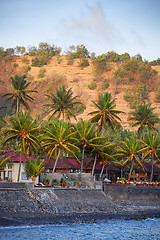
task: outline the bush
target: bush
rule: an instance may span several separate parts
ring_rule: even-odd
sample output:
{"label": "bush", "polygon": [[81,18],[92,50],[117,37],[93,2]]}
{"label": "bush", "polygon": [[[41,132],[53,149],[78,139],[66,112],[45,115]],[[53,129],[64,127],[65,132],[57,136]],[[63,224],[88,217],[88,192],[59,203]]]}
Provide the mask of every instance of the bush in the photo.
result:
{"label": "bush", "polygon": [[88,85],[88,88],[91,90],[93,90],[97,88],[97,86],[96,82],[92,82],[92,83]]}
{"label": "bush", "polygon": [[20,66],[16,63],[13,64],[14,68],[18,68],[16,67]]}
{"label": "bush", "polygon": [[43,58],[39,58],[37,57],[33,59],[32,60],[32,65],[31,63],[32,66],[41,67],[44,65],[48,64],[47,63]]}
{"label": "bush", "polygon": [[46,69],[40,69],[38,76],[39,78],[43,78],[45,75]]}
{"label": "bush", "polygon": [[80,61],[79,66],[83,68],[84,67],[85,67],[89,66],[89,62],[88,59],[84,58],[81,58]]}
{"label": "bush", "polygon": [[22,57],[21,61],[23,62],[21,63],[25,63],[28,64],[29,62],[28,58],[26,57]]}
{"label": "bush", "polygon": [[104,90],[109,88],[109,83],[110,82],[106,81],[104,83],[103,81],[102,87]]}

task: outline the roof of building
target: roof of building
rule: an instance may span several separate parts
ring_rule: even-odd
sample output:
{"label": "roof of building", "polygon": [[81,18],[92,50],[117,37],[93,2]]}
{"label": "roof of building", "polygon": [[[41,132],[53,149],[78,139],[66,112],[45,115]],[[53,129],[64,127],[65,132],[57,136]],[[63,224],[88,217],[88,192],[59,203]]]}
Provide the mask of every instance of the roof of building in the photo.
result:
{"label": "roof of building", "polygon": [[[12,150],[7,149],[3,150],[0,154],[0,156],[5,155],[7,157],[11,157],[11,162],[18,162],[16,163],[20,162],[20,152],[16,150]],[[23,154],[22,155],[22,162],[26,162],[28,157],[32,160],[33,160],[37,159],[35,158],[34,157]]]}
{"label": "roof of building", "polygon": [[[81,169],[81,165],[75,158],[71,157],[66,157],[59,159],[59,160],[57,164],[56,169]],[[86,170],[92,170],[93,166],[93,161],[89,161],[92,159],[86,158],[84,160],[84,164],[83,169]],[[55,163],[55,159],[51,158],[48,163],[46,158],[45,160],[46,164],[46,168],[50,168],[49,169],[53,168],[53,167]],[[110,164],[107,164],[106,169],[112,171],[119,171],[119,169],[114,166]],[[97,170],[101,170],[103,164],[97,163],[95,169]]]}

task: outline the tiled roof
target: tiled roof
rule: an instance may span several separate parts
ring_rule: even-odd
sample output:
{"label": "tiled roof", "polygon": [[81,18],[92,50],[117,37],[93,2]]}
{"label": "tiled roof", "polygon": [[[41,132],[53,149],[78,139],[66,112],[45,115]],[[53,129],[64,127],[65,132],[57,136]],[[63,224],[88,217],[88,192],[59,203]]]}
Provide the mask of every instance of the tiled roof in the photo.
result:
{"label": "tiled roof", "polygon": [[[65,157],[60,159],[59,160],[57,164],[56,169],[81,169],[81,165],[75,158],[69,157]],[[86,158],[84,160],[84,165],[83,169],[86,170],[92,170],[93,164],[93,162],[92,162],[88,164],[87,163],[92,159]],[[46,164],[46,168],[51,168],[49,169],[53,168],[55,161],[55,159],[51,158],[47,164],[47,159],[45,159]],[[114,171],[119,171],[119,169],[112,165],[108,164],[107,165],[107,170]],[[96,164],[96,165],[95,169],[97,170],[101,170],[102,166],[102,164]]]}
{"label": "tiled roof", "polygon": [[[1,156],[5,154],[6,157],[11,157],[11,161],[14,162],[20,162],[20,152],[16,150],[12,150],[6,149],[5,150],[3,154],[1,152],[0,155]],[[25,154],[22,154],[22,162],[26,162],[27,161],[27,157],[29,157],[28,154],[26,157]],[[30,155],[30,159],[33,160],[37,159],[35,158],[31,156]]]}

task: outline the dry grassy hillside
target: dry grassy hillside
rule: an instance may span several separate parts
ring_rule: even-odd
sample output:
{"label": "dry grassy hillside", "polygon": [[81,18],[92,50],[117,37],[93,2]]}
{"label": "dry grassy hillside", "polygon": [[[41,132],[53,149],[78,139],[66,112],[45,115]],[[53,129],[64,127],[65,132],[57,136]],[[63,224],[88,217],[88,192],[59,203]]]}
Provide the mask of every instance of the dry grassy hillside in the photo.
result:
{"label": "dry grassy hillside", "polygon": [[[124,93],[121,86],[116,87],[113,75],[114,71],[117,70],[118,66],[115,62],[111,64],[111,70],[106,73],[102,78],[96,78],[97,88],[94,90],[89,90],[88,85],[92,83],[95,78],[94,67],[89,59],[90,66],[83,68],[83,69],[79,67],[79,61],[77,58],[72,65],[68,65],[65,55],[60,57],[53,57],[47,65],[41,68],[37,67],[32,67],[27,73],[27,78],[31,83],[30,88],[38,91],[38,94],[34,93],[33,96],[35,99],[34,103],[30,104],[32,116],[41,115],[45,120],[48,115],[46,108],[43,107],[43,104],[46,103],[47,99],[45,95],[51,92],[55,92],[55,89],[63,84],[68,88],[72,88],[74,95],[78,95],[79,97],[86,106],[85,111],[76,118],[89,119],[88,113],[94,110],[94,108],[92,105],[92,101],[98,99],[98,93],[104,93],[107,91],[112,93],[112,97],[116,99],[116,108],[127,113],[125,114],[121,114],[120,116],[122,120],[122,126],[127,129],[130,128],[129,124],[127,120],[128,114],[131,110],[128,103],[123,99]],[[28,56],[24,57],[28,59],[25,62],[23,56],[15,56],[11,62],[6,63],[1,60],[0,69],[0,92],[1,94],[7,91],[11,91],[12,89],[11,85],[9,80],[10,76],[15,76],[15,74],[24,74],[27,68],[31,63],[32,58]],[[160,115],[160,103],[155,103],[155,93],[150,91],[150,102],[152,102],[152,106],[156,107],[156,112]],[[107,90],[103,88],[103,81],[109,81],[109,87]],[[160,66],[156,66],[154,70],[158,71],[158,75],[160,76]],[[3,101],[1,97],[1,107]],[[41,70],[41,78],[39,75]]]}

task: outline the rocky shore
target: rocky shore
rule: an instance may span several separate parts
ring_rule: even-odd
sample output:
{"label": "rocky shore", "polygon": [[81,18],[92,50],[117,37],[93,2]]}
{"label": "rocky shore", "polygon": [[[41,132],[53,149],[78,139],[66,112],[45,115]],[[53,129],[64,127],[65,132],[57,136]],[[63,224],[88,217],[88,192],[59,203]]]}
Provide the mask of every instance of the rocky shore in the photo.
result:
{"label": "rocky shore", "polygon": [[124,218],[128,219],[137,218],[156,217],[160,217],[160,187],[135,187],[112,185],[108,185],[106,184],[103,192],[99,189],[67,189],[39,188],[31,189],[27,188],[25,184],[18,184],[4,185],[0,185],[0,226],[42,224],[53,224],[79,222],[93,222],[101,220],[106,220],[110,218]]}

